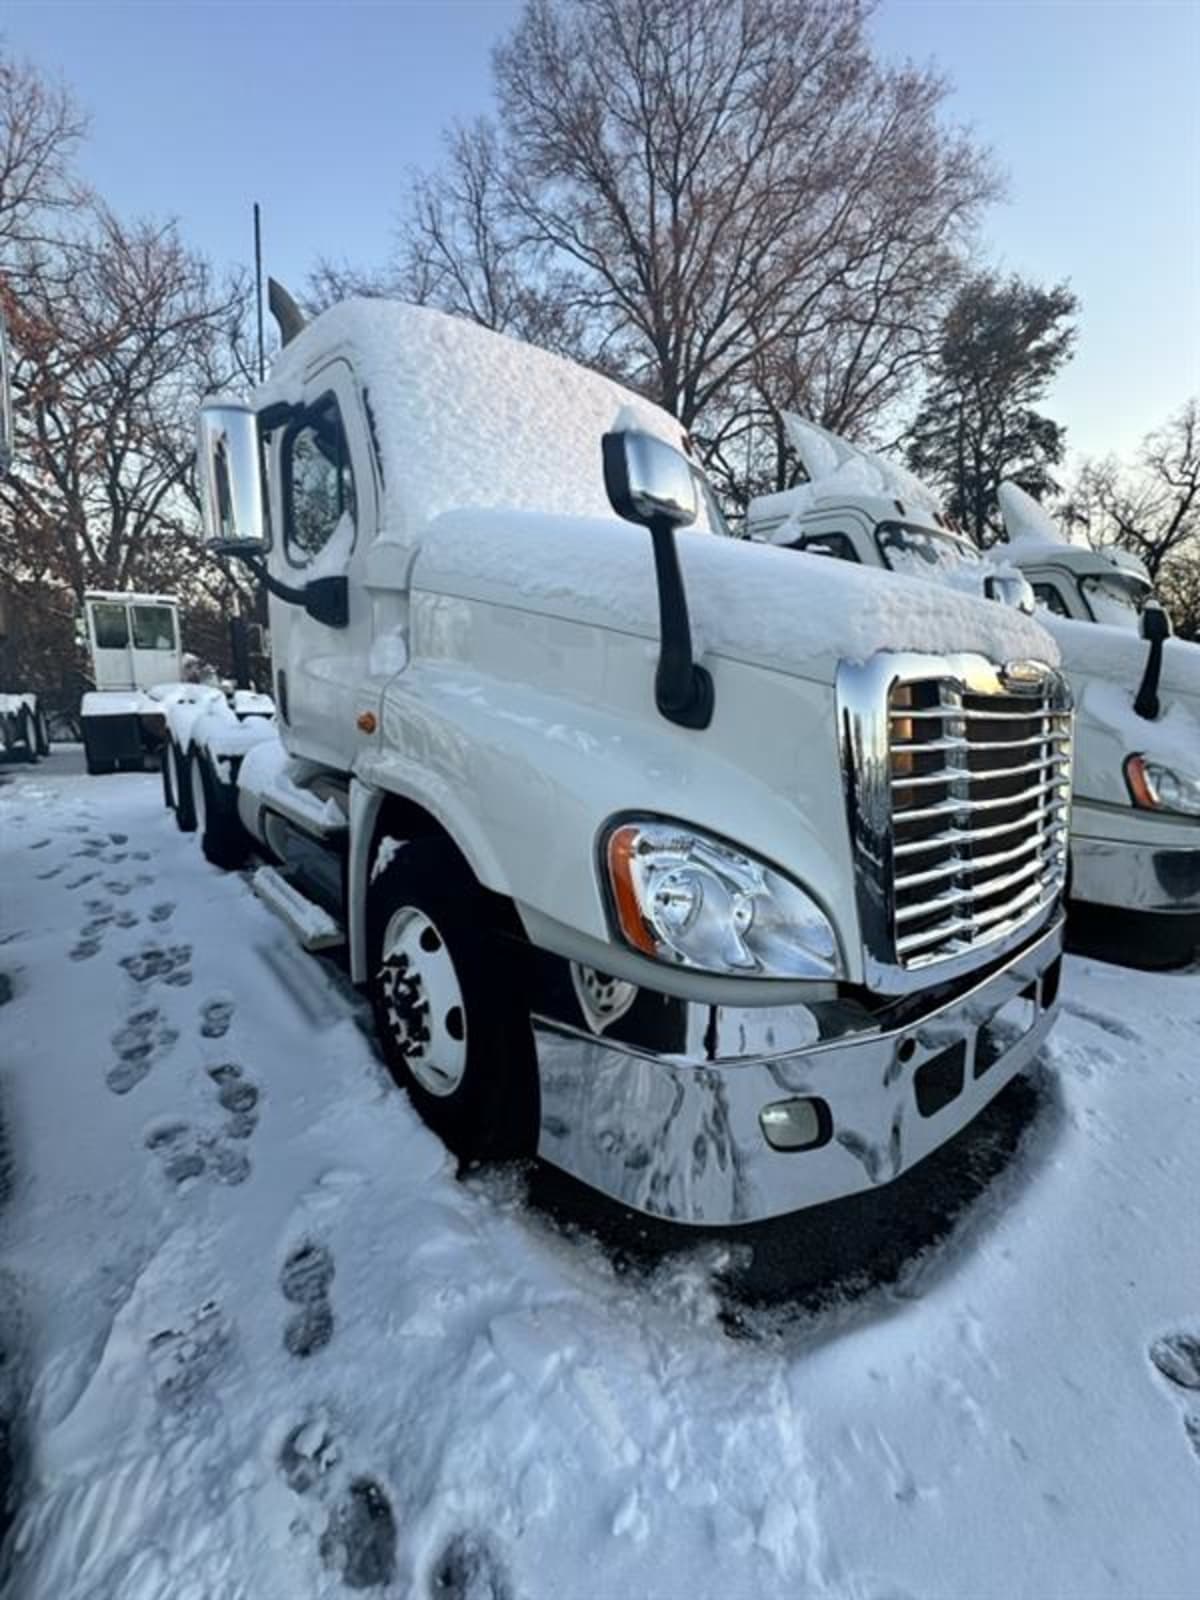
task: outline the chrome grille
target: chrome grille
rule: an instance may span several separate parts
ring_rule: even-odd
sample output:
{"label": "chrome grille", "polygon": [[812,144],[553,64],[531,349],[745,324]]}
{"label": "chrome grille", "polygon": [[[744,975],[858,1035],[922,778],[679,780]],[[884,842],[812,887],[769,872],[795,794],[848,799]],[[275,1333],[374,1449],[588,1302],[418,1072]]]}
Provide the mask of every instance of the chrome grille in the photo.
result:
{"label": "chrome grille", "polygon": [[1065,880],[1070,789],[1071,715],[1052,673],[1034,694],[1010,692],[1000,684],[943,677],[907,678],[891,683],[887,696],[887,768],[890,797],[892,863],[890,905],[892,960],[905,969],[922,967],[962,955],[1002,937],[1032,919],[1058,896]]}

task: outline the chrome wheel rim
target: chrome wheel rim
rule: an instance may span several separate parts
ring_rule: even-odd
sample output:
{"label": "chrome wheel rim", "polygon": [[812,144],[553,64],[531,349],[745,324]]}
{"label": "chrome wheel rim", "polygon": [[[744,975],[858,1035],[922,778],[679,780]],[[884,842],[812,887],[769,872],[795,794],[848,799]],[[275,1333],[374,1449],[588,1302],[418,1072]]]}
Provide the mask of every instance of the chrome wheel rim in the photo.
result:
{"label": "chrome wheel rim", "polygon": [[192,757],[190,763],[192,804],[197,828],[202,834],[206,829],[206,800],[199,758]]}
{"label": "chrome wheel rim", "polygon": [[467,1050],[466,1013],[459,979],[445,942],[432,920],[416,907],[402,907],[392,915],[385,930],[379,979],[385,1019],[390,1035],[416,1081],[430,1094],[443,1099],[461,1086],[466,1070]]}

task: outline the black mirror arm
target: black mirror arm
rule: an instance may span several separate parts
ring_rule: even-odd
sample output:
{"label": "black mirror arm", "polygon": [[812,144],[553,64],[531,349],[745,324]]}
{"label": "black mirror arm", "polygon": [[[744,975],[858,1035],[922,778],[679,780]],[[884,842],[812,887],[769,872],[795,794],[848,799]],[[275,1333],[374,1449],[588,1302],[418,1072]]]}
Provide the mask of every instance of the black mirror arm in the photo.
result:
{"label": "black mirror arm", "polygon": [[1151,639],[1145,670],[1134,703],[1135,714],[1146,720],[1156,720],[1160,712],[1158,689],[1160,680],[1163,650],[1163,640],[1159,638]]}
{"label": "black mirror arm", "polygon": [[1134,702],[1135,714],[1147,720],[1156,720],[1160,713],[1159,688],[1164,643],[1171,631],[1170,619],[1164,609],[1154,601],[1149,601],[1142,613],[1142,635],[1150,646],[1143,677]]}
{"label": "black mirror arm", "polygon": [[231,551],[235,556],[243,562],[268,592],[286,603],[300,606],[316,620],[329,627],[340,628],[349,625],[348,580],[340,575],[312,580],[302,587],[290,586],[273,577],[258,556],[244,551]]}
{"label": "black mirror arm", "polygon": [[667,518],[654,518],[649,525],[653,545],[660,613],[660,654],[656,674],[656,703],[661,714],[678,725],[696,729],[706,728],[711,722],[714,704],[714,688],[710,672],[694,661],[687,601],[678,559],[674,528]]}

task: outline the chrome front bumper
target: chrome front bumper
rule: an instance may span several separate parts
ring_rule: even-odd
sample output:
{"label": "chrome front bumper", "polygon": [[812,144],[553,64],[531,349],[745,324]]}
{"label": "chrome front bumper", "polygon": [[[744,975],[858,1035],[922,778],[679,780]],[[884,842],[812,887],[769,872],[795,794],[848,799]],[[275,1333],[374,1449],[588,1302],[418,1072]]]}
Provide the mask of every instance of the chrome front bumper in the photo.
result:
{"label": "chrome front bumper", "polygon": [[1200,914],[1200,845],[1194,848],[1171,847],[1149,842],[1113,841],[1083,836],[1071,836],[1071,896],[1074,901],[1135,912]]}
{"label": "chrome front bumper", "polygon": [[[1053,1020],[1057,999],[1062,920],[972,990],[899,1029],[862,1032],[797,1049],[727,1060],[655,1054],[539,1021],[536,1030],[542,1108],[539,1153],[543,1159],[634,1210],[683,1223],[725,1227],[781,1215],[891,1181],[958,1133],[1037,1052]],[[768,1144],[759,1117],[764,1109],[795,1096],[823,1103],[824,1143],[804,1151],[781,1151]],[[790,1008],[779,1027],[795,1028],[797,1008]],[[721,1038],[719,1018],[711,1013],[710,1038]]]}

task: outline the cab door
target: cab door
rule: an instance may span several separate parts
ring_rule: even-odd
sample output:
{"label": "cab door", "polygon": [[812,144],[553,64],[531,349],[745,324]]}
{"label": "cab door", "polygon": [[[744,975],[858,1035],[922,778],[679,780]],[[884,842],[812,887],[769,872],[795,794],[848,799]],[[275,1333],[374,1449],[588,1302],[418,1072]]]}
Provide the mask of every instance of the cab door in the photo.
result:
{"label": "cab door", "polygon": [[122,599],[88,599],[85,603],[96,690],[127,690],[136,688],[131,650],[128,604]]}
{"label": "cab door", "polygon": [[377,491],[361,398],[347,361],[335,358],[309,374],[303,400],[273,440],[272,463],[277,488],[269,564],[272,576],[298,592],[318,578],[345,578],[348,583],[348,616],[345,626],[335,626],[308,613],[302,603],[270,598],[277,710],[288,731],[287,745],[294,754],[346,771],[361,740],[355,730],[358,690],[365,674],[370,642],[370,616],[360,571],[376,532]]}

